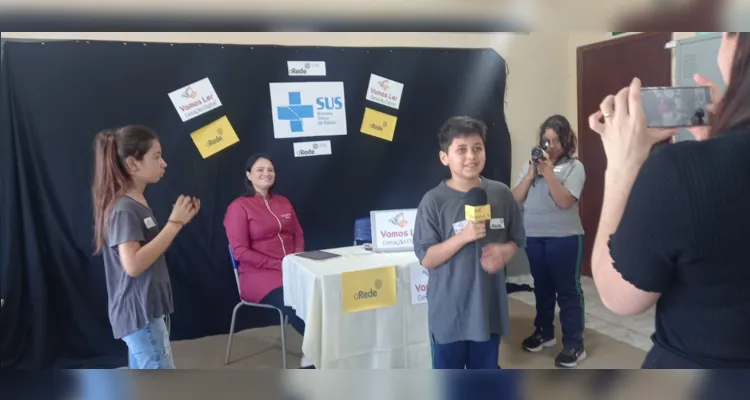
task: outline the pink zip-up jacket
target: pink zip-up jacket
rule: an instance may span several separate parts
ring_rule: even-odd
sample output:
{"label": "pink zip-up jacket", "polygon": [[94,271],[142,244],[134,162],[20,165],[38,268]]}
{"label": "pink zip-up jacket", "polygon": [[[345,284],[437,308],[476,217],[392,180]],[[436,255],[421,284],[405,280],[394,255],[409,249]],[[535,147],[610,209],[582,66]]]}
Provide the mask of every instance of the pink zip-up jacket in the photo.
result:
{"label": "pink zip-up jacket", "polygon": [[287,255],[304,251],[303,231],[290,201],[282,196],[273,193],[267,199],[259,195],[237,198],[228,207],[224,220],[224,224],[233,255],[237,261],[240,284],[241,298],[247,301],[258,303],[273,290],[282,286],[282,259]]}

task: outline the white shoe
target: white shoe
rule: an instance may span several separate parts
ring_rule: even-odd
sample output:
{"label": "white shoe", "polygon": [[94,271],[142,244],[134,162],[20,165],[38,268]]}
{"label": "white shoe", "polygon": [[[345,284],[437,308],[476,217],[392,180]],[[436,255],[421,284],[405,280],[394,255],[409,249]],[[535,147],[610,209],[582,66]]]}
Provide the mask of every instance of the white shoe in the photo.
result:
{"label": "white shoe", "polygon": [[304,369],[313,369],[314,367],[313,361],[305,355],[303,354],[302,359],[301,357],[300,367]]}

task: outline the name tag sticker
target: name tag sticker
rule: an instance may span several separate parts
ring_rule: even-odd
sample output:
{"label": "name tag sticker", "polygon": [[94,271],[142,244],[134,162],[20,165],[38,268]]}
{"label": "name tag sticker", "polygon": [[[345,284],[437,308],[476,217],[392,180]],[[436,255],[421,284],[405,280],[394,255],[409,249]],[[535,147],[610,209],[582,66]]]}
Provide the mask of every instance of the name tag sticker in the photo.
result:
{"label": "name tag sticker", "polygon": [[464,221],[457,222],[453,224],[453,226],[455,234],[457,234],[461,232],[468,224],[468,220],[462,220]]}
{"label": "name tag sticker", "polygon": [[490,220],[490,229],[496,230],[499,229],[505,229],[505,227],[504,218],[495,218]]}
{"label": "name tag sticker", "polygon": [[559,166],[555,166],[554,168],[554,172],[557,173],[561,172],[563,168],[563,166],[561,165]]}
{"label": "name tag sticker", "polygon": [[148,230],[156,226],[156,224],[151,217],[148,217],[144,219],[144,223]]}

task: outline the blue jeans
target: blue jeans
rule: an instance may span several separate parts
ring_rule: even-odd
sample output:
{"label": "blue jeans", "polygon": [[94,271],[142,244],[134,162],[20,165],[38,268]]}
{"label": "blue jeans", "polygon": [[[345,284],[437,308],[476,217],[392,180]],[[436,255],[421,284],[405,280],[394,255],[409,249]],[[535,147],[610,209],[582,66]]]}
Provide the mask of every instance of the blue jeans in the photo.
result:
{"label": "blue jeans", "polygon": [[482,342],[470,341],[460,341],[442,344],[435,343],[435,341],[431,340],[432,359],[433,363],[433,369],[499,369],[498,360],[499,354],[500,336],[492,334],[489,341]]}
{"label": "blue jeans", "polygon": [[526,250],[530,265],[531,273],[533,277],[536,302],[536,310],[535,327],[553,338],[555,334],[554,326],[555,302],[560,306],[560,320],[563,336],[563,347],[568,348],[583,348],[584,316],[584,300],[580,285],[580,269],[582,253],[583,236],[570,236],[549,238],[541,237],[531,237],[527,238]]}
{"label": "blue jeans", "polygon": [[169,334],[164,317],[151,320],[148,325],[142,329],[134,332],[121,339],[127,344],[129,351],[129,369],[175,369],[169,338]]}

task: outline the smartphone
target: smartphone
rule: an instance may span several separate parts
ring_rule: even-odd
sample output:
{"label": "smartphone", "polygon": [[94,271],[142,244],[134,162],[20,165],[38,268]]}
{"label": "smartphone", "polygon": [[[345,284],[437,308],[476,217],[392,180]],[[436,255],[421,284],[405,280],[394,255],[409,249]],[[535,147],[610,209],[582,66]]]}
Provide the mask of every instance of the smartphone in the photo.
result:
{"label": "smartphone", "polygon": [[709,87],[646,87],[641,89],[643,106],[649,128],[674,128],[707,125],[710,123],[707,107],[711,102],[711,96]]}

